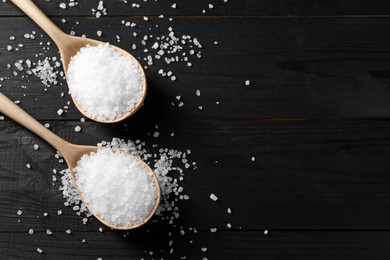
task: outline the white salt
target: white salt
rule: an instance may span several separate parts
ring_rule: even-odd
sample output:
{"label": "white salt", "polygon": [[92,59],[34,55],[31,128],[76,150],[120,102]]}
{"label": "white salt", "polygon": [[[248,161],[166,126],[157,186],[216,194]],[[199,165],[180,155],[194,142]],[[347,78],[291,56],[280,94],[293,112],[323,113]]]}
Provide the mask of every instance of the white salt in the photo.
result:
{"label": "white salt", "polygon": [[18,216],[22,215],[23,212],[20,210],[18,210],[17,213],[17,215],[20,215]]}
{"label": "white salt", "polygon": [[246,80],[245,83],[246,86],[249,86],[250,84],[250,80]]}
{"label": "white salt", "polygon": [[214,194],[213,193],[210,195],[210,199],[214,201],[217,201],[218,199],[218,197]]}
{"label": "white salt", "polygon": [[28,233],[31,235],[35,234],[34,233],[34,230],[33,229],[29,229]]}
{"label": "white salt", "polygon": [[41,254],[43,253],[43,250],[39,248],[37,248],[37,252]]}
{"label": "white salt", "polygon": [[114,50],[107,43],[97,46],[87,46],[81,49],[71,60],[68,70],[68,81],[71,95],[79,104],[85,112],[95,119],[100,120],[108,119],[113,120],[121,117],[127,112],[133,110],[140,100],[142,96],[144,79],[136,61],[129,57],[125,57]]}
{"label": "white salt", "polygon": [[81,127],[80,126],[76,126],[75,128],[75,132],[80,132],[81,131]]}
{"label": "white salt", "polygon": [[101,149],[98,152],[83,156],[75,169],[77,180],[77,184],[92,212],[100,216],[112,225],[129,226],[138,224],[148,217],[153,209],[157,198],[157,190],[152,175],[145,166],[138,161],[122,153],[116,152],[110,149]]}

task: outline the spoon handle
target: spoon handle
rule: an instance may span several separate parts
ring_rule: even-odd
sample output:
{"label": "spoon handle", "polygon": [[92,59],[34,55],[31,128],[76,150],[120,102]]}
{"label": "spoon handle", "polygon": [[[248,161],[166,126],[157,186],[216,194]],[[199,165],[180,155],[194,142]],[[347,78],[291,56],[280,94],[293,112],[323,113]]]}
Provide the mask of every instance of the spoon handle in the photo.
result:
{"label": "spoon handle", "polygon": [[62,41],[68,36],[58,28],[40,9],[34,4],[32,0],[10,0],[19,8],[34,21],[36,22],[39,27],[45,31],[56,44],[58,46],[60,46]]}
{"label": "spoon handle", "polygon": [[46,141],[59,151],[64,151],[72,145],[49,130],[41,124],[2,93],[0,91],[0,112],[12,119],[21,125],[25,127]]}

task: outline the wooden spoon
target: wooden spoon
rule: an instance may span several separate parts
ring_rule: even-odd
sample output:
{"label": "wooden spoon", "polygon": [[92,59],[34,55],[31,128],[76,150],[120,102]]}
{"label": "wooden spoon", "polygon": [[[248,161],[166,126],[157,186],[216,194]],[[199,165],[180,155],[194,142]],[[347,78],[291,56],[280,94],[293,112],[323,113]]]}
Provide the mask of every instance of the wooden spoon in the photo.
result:
{"label": "wooden spoon", "polygon": [[[65,74],[67,77],[68,66],[72,57],[76,55],[79,50],[87,45],[97,46],[105,43],[96,40],[74,36],[69,35],[64,33],[30,0],[10,0],[34,21],[36,22],[38,26],[44,30],[56,44],[60,52],[61,57]],[[106,123],[116,123],[128,118],[136,112],[142,105],[146,95],[147,88],[146,77],[143,68],[136,58],[134,58],[131,54],[120,48],[110,44],[110,47],[123,56],[132,59],[137,65],[142,77],[142,94],[140,99],[131,111],[129,111],[119,118],[112,120],[99,120],[93,117],[84,110],[82,106],[78,103],[76,99],[72,97],[74,103],[78,110],[85,116],[97,122]]]}
{"label": "wooden spoon", "polygon": [[[28,129],[49,143],[62,154],[71,172],[71,176],[77,191],[80,195],[81,199],[93,215],[93,210],[86,205],[83,195],[77,186],[76,176],[73,170],[77,165],[77,163],[83,155],[96,152],[100,149],[108,149],[106,148],[100,148],[93,146],[88,146],[76,145],[68,142],[56,135],[41,124],[22,109],[4,95],[5,94],[0,93],[0,112],[7,116]],[[157,195],[156,201],[153,209],[147,217],[138,224],[130,226],[119,226],[110,224],[103,217],[94,214],[98,220],[110,228],[122,230],[128,230],[136,228],[144,224],[153,216],[159,205],[161,195],[160,192],[160,188],[158,180],[152,169],[142,160],[128,153],[120,151],[114,150],[116,152],[120,152],[139,162],[151,173],[156,187]]]}

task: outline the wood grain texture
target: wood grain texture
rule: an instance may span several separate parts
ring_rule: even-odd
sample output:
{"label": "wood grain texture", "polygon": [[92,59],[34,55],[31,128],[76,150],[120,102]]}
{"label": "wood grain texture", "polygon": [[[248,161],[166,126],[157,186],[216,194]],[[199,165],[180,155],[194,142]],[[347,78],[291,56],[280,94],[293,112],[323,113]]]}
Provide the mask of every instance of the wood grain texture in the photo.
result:
{"label": "wood grain texture", "polygon": [[[57,18],[56,23],[67,32],[75,30],[77,35],[86,34],[94,39],[98,28],[105,34],[100,40],[112,42],[129,51],[133,42],[139,46],[137,50],[131,51],[146,66],[145,56],[140,37],[132,37],[133,31],[144,33],[150,28],[155,37],[166,33],[169,26],[173,26],[179,35],[188,34],[198,38],[204,46],[201,59],[195,59],[191,68],[187,67],[185,63],[166,65],[162,62],[157,62],[146,71],[149,84],[149,90],[145,106],[135,116],[145,117],[159,110],[162,119],[183,118],[332,118],[355,117],[390,117],[389,62],[390,55],[388,51],[390,40],[386,37],[389,20],[385,18],[359,19],[355,18],[288,20],[226,19],[178,19],[171,22],[158,20],[146,22],[139,19],[134,20],[142,27],[133,30],[120,24],[121,18],[110,18],[97,20],[69,18],[67,24],[61,24]],[[1,76],[11,77],[3,83],[2,91],[12,98],[21,100],[21,106],[39,119],[60,119],[56,111],[70,101],[70,96],[60,97],[61,92],[67,93],[66,83],[61,80],[62,86],[53,86],[46,93],[43,86],[34,75],[24,79],[11,74],[17,69],[12,65],[18,60],[29,58],[34,62],[41,58],[34,57],[38,53],[42,53],[42,48],[39,44],[42,40],[46,44],[48,37],[40,38],[41,32],[28,18],[0,18],[0,30],[5,31],[0,37]],[[174,82],[160,76],[157,71],[162,68],[173,71],[179,78]],[[62,119],[80,119],[80,113],[71,105],[70,111]],[[23,38],[24,33],[37,30],[38,40],[28,40]],[[8,52],[5,49],[8,44],[15,46],[20,42],[25,45],[21,50]],[[59,58],[56,47],[51,46],[45,55]],[[179,109],[176,95],[181,96],[185,105]],[[15,35],[17,40],[13,43],[8,40],[10,35]],[[251,80],[251,86],[244,86],[247,79]],[[14,24],[12,31],[8,30],[8,23]],[[201,96],[197,97],[194,92],[201,89]],[[116,42],[115,35],[120,35],[121,42]],[[150,48],[155,41],[151,41],[146,48]],[[11,64],[12,69],[6,69],[7,64]],[[213,45],[214,41],[218,41],[219,45]],[[197,106],[203,106],[203,110],[199,110]],[[21,85],[28,86],[24,90]],[[160,28],[154,27],[155,22]]]}
{"label": "wood grain texture", "polygon": [[[331,231],[327,232],[303,231],[298,232],[278,231],[272,231],[266,236],[260,231],[249,231],[245,232],[235,231],[224,231],[213,233],[200,231],[196,234],[176,235],[170,238],[164,233],[158,233],[136,232],[125,239],[116,232],[93,233],[89,232],[76,232],[70,236],[62,232],[54,232],[51,237],[38,231],[34,236],[24,233],[0,233],[0,254],[9,256],[9,259],[59,259],[63,260],[84,259],[96,259],[100,257],[104,259],[179,259],[184,256],[188,259],[201,259],[205,256],[209,259],[227,259],[232,260],[245,258],[246,259],[315,259],[381,259],[389,257],[388,246],[390,235],[384,232],[361,232],[357,231],[343,232]],[[171,238],[175,241],[173,254],[169,254],[168,242]],[[45,251],[40,256],[35,250],[39,247]],[[200,249],[208,245],[206,253]],[[86,239],[87,243],[81,243],[81,239]],[[23,245],[16,241],[26,241]],[[149,251],[153,251],[153,255],[149,255]]]}
{"label": "wood grain texture", "polygon": [[[197,169],[186,171],[183,187],[191,200],[178,202],[181,216],[174,228],[158,218],[124,238],[125,233],[104,229],[103,234],[97,230],[102,226],[93,218],[84,226],[81,218],[64,206],[57,182],[52,181],[52,170],[66,167],[54,158],[54,149],[37,137],[8,119],[0,122],[0,259],[161,259],[244,259],[388,259],[390,255],[389,167],[390,141],[390,95],[389,48],[390,4],[385,1],[352,1],[264,0],[222,1],[186,0],[141,2],[141,9],[133,8],[118,1],[104,1],[109,15],[98,19],[93,18],[91,8],[96,8],[98,1],[80,1],[78,8],[61,9],[58,5],[66,0],[34,1],[65,31],[113,43],[129,51],[134,42],[138,48],[131,51],[146,66],[144,48],[152,48],[153,39],[144,47],[140,44],[144,34],[156,36],[166,35],[169,27],[173,27],[177,35],[188,34],[198,38],[203,46],[201,59],[192,61],[193,65],[190,69],[184,63],[169,65],[158,62],[147,70],[149,90],[145,106],[123,123],[108,126],[91,122],[79,122],[81,115],[71,103],[68,113],[58,117],[57,110],[64,107],[70,99],[65,81],[44,91],[42,83],[34,76],[13,75],[15,61],[44,59],[38,53],[59,58],[56,47],[48,44],[48,38],[37,26],[9,2],[0,4],[0,75],[5,78],[0,91],[15,100],[21,100],[20,106],[43,123],[50,123],[53,131],[71,142],[91,145],[115,137],[146,140],[148,150],[153,151],[152,145],[183,150],[192,149],[190,160],[197,162]],[[157,74],[160,68],[173,71],[179,80],[174,82]],[[134,29],[121,25],[122,20],[138,23]],[[16,47],[20,42],[24,46],[18,51],[7,51],[7,44]],[[36,31],[37,40],[25,39],[22,35]],[[156,17],[161,14],[174,17],[172,22]],[[220,199],[215,203],[208,198],[214,192]],[[174,254],[169,254],[171,239],[174,243]],[[185,105],[178,109],[177,95]],[[79,134],[73,130],[78,124],[83,129]],[[103,37],[97,38],[96,30],[103,30]],[[27,233],[30,227],[36,231],[33,237]],[[159,138],[152,137],[157,125]],[[54,232],[52,236],[45,235],[47,228]],[[45,252],[41,255],[35,250],[39,247]],[[217,233],[211,233],[209,228],[218,228]],[[245,80],[251,80],[251,86],[245,86]],[[40,148],[35,152],[33,144],[39,144]],[[142,16],[150,16],[150,21],[144,21]],[[24,211],[20,217],[16,213],[18,209]],[[16,36],[16,41],[10,41],[9,36]],[[64,232],[68,229],[72,230],[71,236]],[[195,93],[198,88],[201,92],[199,98]],[[59,216],[56,212],[60,209],[64,212]],[[199,232],[189,231],[194,226]],[[175,1],[177,9],[170,8]],[[215,6],[208,10],[209,2]],[[232,214],[225,212],[230,206]],[[41,216],[48,211],[49,217]]]}
{"label": "wood grain texture", "polygon": [[[196,227],[202,230],[207,230],[213,227],[224,230],[230,221],[235,229],[241,226],[245,230],[384,230],[390,230],[390,212],[387,206],[390,199],[389,184],[390,178],[386,171],[390,166],[388,155],[390,151],[390,123],[386,121],[370,122],[341,123],[252,123],[164,122],[158,123],[160,135],[157,139],[146,135],[154,132],[154,125],[142,124],[125,131],[124,127],[108,127],[98,126],[94,123],[50,122],[54,132],[74,143],[92,145],[103,140],[109,141],[113,136],[128,139],[140,139],[146,141],[150,150],[153,143],[163,147],[192,151],[190,159],[196,161],[198,169],[187,171],[184,187],[192,199],[183,205],[179,225]],[[55,227],[67,226],[77,231],[88,229],[81,224],[81,218],[62,206],[63,201],[56,186],[52,186],[51,169],[62,169],[66,165],[59,165],[54,158],[54,150],[42,141],[14,123],[3,122],[1,126],[2,144],[0,196],[0,230],[12,232],[20,230],[20,224],[16,220],[16,211],[21,208],[25,213],[21,218],[26,225],[40,230],[47,221],[37,221],[36,217],[46,211],[53,215],[59,209],[64,209],[64,215],[49,221]],[[212,192],[220,198],[216,204],[208,198]],[[77,134],[73,128],[81,124],[82,132]],[[37,142],[41,148],[36,152],[32,146]],[[226,214],[227,207],[232,207],[233,214]],[[28,162],[33,166],[30,170],[25,167]],[[175,131],[175,138],[169,135]],[[250,157],[255,157],[256,161],[252,162]]]}
{"label": "wood grain texture", "polygon": [[[256,0],[247,0],[237,1],[229,0],[227,4],[222,1],[210,0],[199,0],[195,1],[179,0],[169,1],[149,1],[145,2],[141,1],[135,1],[125,4],[120,1],[108,1],[104,3],[109,16],[139,16],[150,15],[157,16],[162,14],[172,16],[201,16],[205,15],[218,16],[309,16],[355,15],[386,15],[390,14],[390,5],[387,1],[373,0],[363,0],[357,1],[349,0],[341,1],[333,0],[321,1],[299,0],[281,0],[279,1],[267,0],[260,1]],[[92,16],[92,8],[97,8],[98,4],[98,0],[90,0],[76,1],[80,4],[75,8],[60,9],[59,4],[68,1],[52,0],[48,2],[35,0],[37,4],[46,14],[57,16]],[[20,16],[24,15],[10,3],[0,3],[0,16]],[[131,8],[132,2],[141,4],[141,8]],[[171,5],[177,3],[177,8],[173,9]],[[209,10],[208,4],[213,4],[213,8]],[[206,10],[206,14],[202,14],[202,10]]]}

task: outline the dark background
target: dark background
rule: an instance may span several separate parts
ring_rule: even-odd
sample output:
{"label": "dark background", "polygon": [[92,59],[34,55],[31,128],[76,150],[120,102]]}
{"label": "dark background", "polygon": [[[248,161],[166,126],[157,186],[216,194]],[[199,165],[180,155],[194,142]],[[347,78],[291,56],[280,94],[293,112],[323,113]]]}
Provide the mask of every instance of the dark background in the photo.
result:
{"label": "dark background", "polygon": [[[8,77],[0,90],[14,100],[21,100],[20,106],[43,123],[50,123],[53,131],[70,142],[92,145],[115,136],[127,139],[139,138],[147,143],[181,150],[192,149],[191,160],[196,161],[199,169],[186,171],[184,187],[191,200],[179,203],[181,216],[175,228],[160,221],[148,224],[123,238],[124,233],[110,230],[97,231],[102,225],[93,219],[85,226],[70,208],[65,208],[58,187],[52,185],[51,170],[64,168],[54,157],[54,149],[37,137],[9,119],[0,122],[0,259],[139,259],[179,259],[184,256],[188,259],[338,259],[388,259],[390,255],[390,62],[390,2],[383,1],[241,0],[218,1],[188,0],[139,2],[142,7],[137,9],[118,1],[104,1],[109,15],[93,19],[91,8],[97,8],[97,1],[81,1],[77,7],[63,10],[58,7],[60,1],[34,1],[65,32],[75,31],[97,39],[96,30],[104,30],[102,39],[129,50],[133,39],[131,30],[120,24],[120,20],[133,21],[143,26],[137,30],[144,36],[148,27],[142,16],[149,16],[151,25],[158,24],[155,34],[164,34],[171,25],[178,34],[189,34],[199,39],[203,45],[202,58],[193,62],[193,67],[189,68],[182,64],[152,66],[146,71],[149,83],[149,93],[144,107],[126,122],[128,131],[123,124],[105,125],[89,121],[80,124],[81,115],[71,103],[69,112],[60,117],[55,113],[71,98],[59,96],[68,90],[66,84],[51,87],[46,93],[37,77],[22,78],[13,76],[7,64],[13,65],[18,59],[34,58],[35,53],[42,52],[40,41],[47,42],[48,38],[34,23],[10,3],[0,3],[0,77]],[[173,82],[158,75],[159,68],[173,71],[179,80]],[[181,108],[170,106],[178,94],[186,104]],[[20,51],[7,51],[7,44],[24,43]],[[23,35],[35,30],[40,39],[32,40],[24,39]],[[155,125],[159,126],[160,137],[154,138],[146,134],[155,132]],[[45,55],[59,57],[53,45]],[[174,239],[174,253],[170,256],[168,242]],[[173,17],[173,21],[157,19],[160,14]],[[214,192],[220,199],[216,203],[208,198]],[[142,55],[142,47],[131,52],[137,57]],[[82,126],[82,132],[74,133],[75,125]],[[198,229],[196,234],[187,231],[190,226]],[[115,34],[121,35],[121,43],[115,41]],[[45,251],[41,256],[35,251],[39,247]],[[33,143],[41,145],[38,151],[33,150]],[[15,42],[8,41],[11,35],[18,37]],[[186,230],[184,237],[177,232],[182,228]],[[232,207],[233,214],[226,214],[227,207]],[[45,235],[46,229],[53,231],[53,236]],[[30,228],[35,230],[34,236],[27,234]],[[73,230],[71,236],[65,233],[66,228]],[[201,97],[195,95],[196,89],[201,89]],[[58,209],[64,210],[61,216],[55,215]],[[42,218],[42,212],[48,212],[50,217]],[[23,212],[22,217],[15,214],[20,208]],[[26,163],[33,165],[31,171],[25,167]],[[244,86],[247,79],[251,80],[251,86]],[[214,227],[219,228],[215,234],[209,231]],[[232,223],[232,228],[227,230],[226,223]],[[68,23],[60,23],[65,16]],[[177,9],[170,8],[175,1]],[[208,10],[209,2],[215,6]]]}

